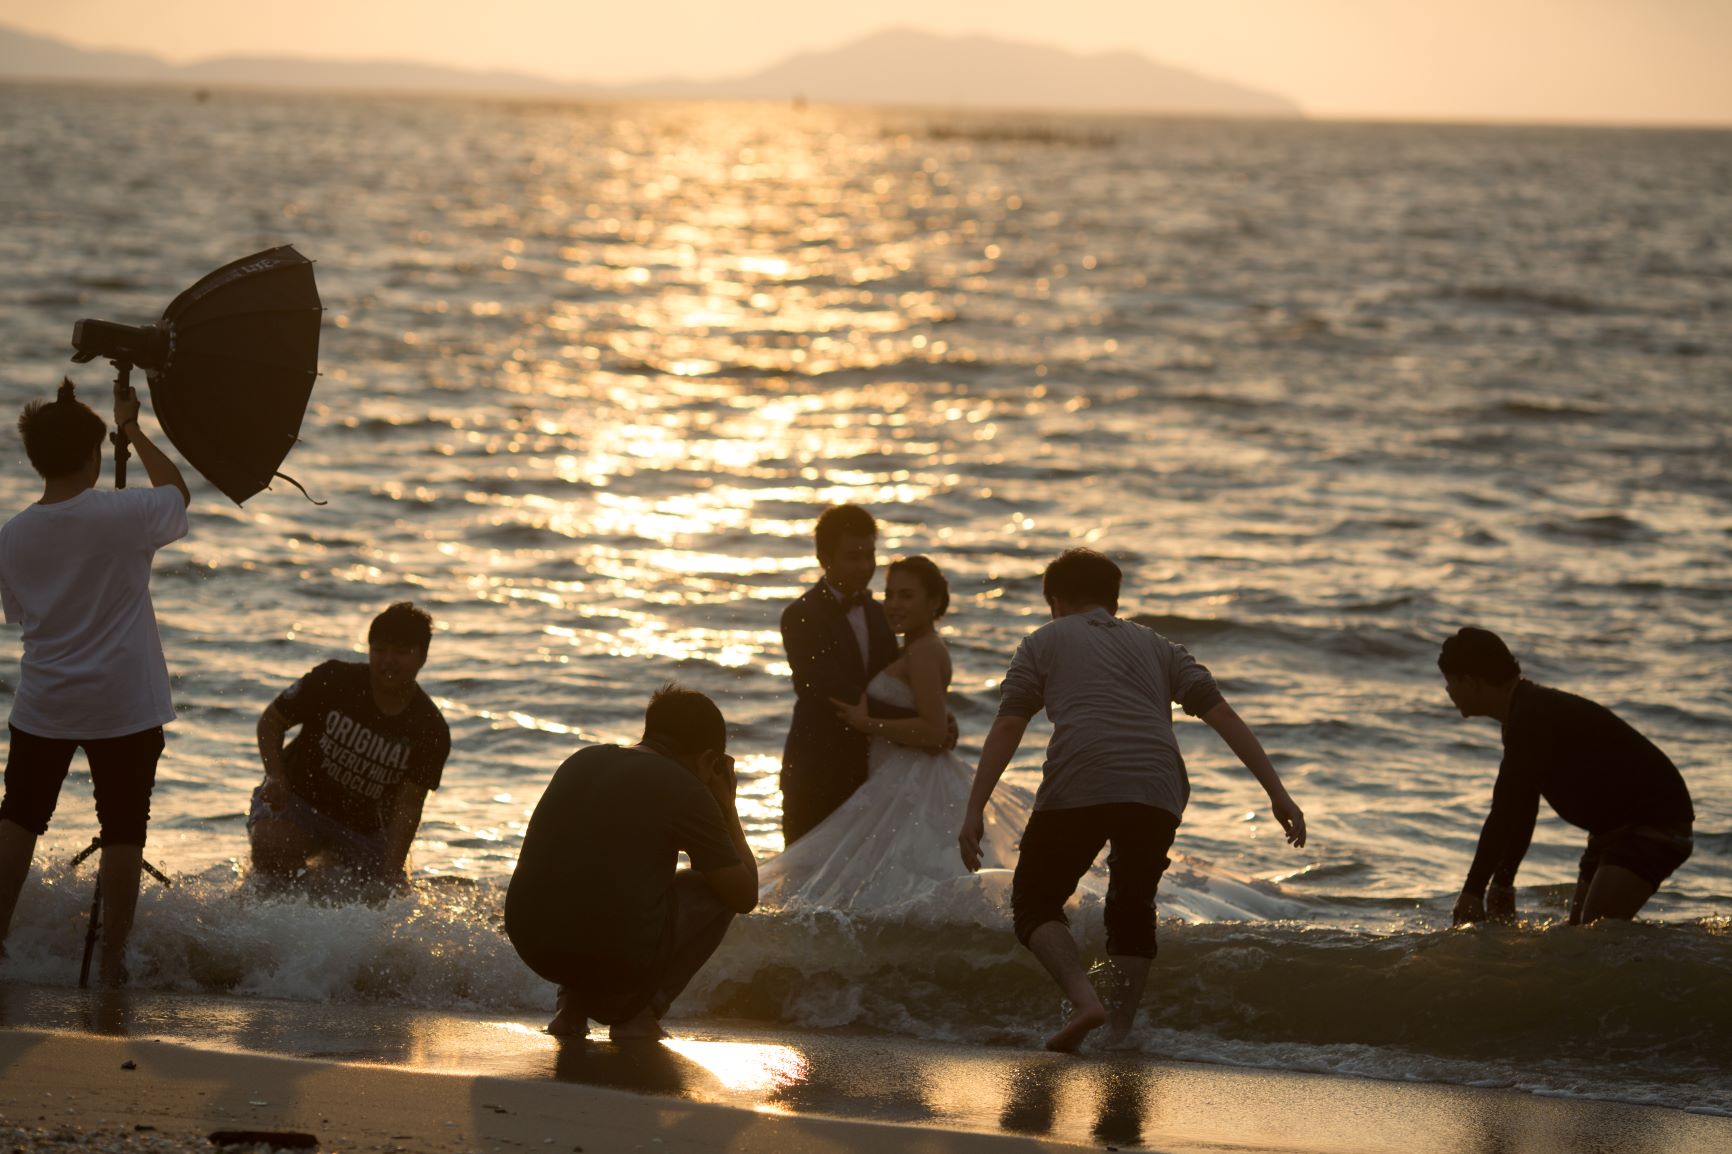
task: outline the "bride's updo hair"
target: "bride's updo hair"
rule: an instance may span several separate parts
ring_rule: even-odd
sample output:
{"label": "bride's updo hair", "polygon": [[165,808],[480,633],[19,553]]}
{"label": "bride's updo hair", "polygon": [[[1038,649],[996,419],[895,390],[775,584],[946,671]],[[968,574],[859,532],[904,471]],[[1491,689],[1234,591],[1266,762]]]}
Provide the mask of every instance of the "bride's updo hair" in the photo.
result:
{"label": "bride's updo hair", "polygon": [[888,567],[887,576],[901,571],[912,575],[936,605],[935,619],[943,616],[947,610],[949,602],[948,582],[938,566],[929,558],[923,555],[914,555],[896,560]]}

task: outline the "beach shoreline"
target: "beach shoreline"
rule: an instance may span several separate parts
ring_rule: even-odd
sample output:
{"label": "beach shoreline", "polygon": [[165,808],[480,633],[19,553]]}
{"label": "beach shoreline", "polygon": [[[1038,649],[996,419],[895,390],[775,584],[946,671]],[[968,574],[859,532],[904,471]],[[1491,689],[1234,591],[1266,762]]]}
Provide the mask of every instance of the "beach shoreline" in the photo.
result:
{"label": "beach shoreline", "polygon": [[687,1021],[669,1023],[675,1035],[663,1043],[618,1047],[600,1038],[561,1044],[524,1020],[367,1006],[172,995],[102,994],[8,984],[0,1033],[0,1134],[21,1149],[55,1149],[55,1130],[73,1126],[84,1149],[204,1149],[215,1130],[288,1130],[317,1135],[320,1150],[405,1151],[622,1150],[1029,1150],[1092,1148],[1340,1154],[1386,1150],[1433,1154],[1499,1151],[1705,1154],[1732,1146],[1732,1118],[1654,1107],[1490,1088],[1390,1081],[1102,1055],[1073,1058],[1017,1048],[948,1045],[873,1035],[737,1029]]}
{"label": "beach shoreline", "polygon": [[[864,1151],[884,1148],[896,1127],[838,1119],[784,1116],[710,1104],[669,1100],[598,1087],[410,1071],[397,1068],[200,1049],[183,1044],[7,1029],[0,1032],[0,1066],[5,1072],[5,1090],[0,1092],[0,1129],[50,1134],[68,1128],[97,1135],[128,1132],[188,1140],[205,1149],[216,1130],[313,1133],[320,1149],[386,1154],[543,1149],[601,1152],[652,1148],[659,1151],[708,1150]],[[967,1133],[934,1131],[915,1145],[936,1151],[1069,1149],[1066,1144]]]}

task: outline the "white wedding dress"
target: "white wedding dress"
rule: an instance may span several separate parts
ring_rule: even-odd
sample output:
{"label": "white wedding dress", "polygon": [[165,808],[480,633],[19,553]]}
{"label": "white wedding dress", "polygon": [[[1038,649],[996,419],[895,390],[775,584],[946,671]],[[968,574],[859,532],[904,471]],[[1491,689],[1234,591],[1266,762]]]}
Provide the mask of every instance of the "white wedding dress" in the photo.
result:
{"label": "white wedding dress", "polygon": [[[962,864],[957,841],[973,780],[973,768],[951,752],[935,754],[875,737],[870,742],[867,780],[841,806],[780,855],[760,866],[760,903],[771,908],[842,910],[854,916],[923,921],[996,922],[1000,906],[1008,917],[1009,875],[1015,864],[1016,847],[1032,805],[1032,794],[1002,782],[988,804],[980,874],[972,876]],[[868,685],[868,695],[887,704],[914,709],[912,686],[882,671]]]}
{"label": "white wedding dress", "polygon": [[[760,904],[766,908],[794,912],[835,911],[874,921],[1009,927],[1010,888],[1019,840],[1032,808],[1033,794],[1001,780],[987,806],[980,873],[970,874],[961,862],[957,840],[973,781],[973,768],[952,752],[934,754],[873,737],[870,747],[867,780],[836,811],[778,856],[760,865]],[[1273,894],[1272,889],[1176,856],[1159,889],[1160,913],[1194,921],[1251,920],[1297,916],[1297,904]],[[868,684],[869,695],[888,704],[914,709],[913,687],[884,671]],[[1108,887],[1104,856],[1081,881],[1071,907],[1099,906]]]}

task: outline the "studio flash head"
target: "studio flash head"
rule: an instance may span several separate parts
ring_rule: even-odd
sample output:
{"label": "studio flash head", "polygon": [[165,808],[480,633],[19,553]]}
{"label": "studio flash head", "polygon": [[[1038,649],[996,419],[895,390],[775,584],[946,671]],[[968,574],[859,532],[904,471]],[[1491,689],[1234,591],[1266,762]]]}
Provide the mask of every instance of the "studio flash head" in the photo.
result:
{"label": "studio flash head", "polygon": [[168,334],[155,325],[133,326],[92,319],[85,319],[75,322],[72,339],[74,363],[84,363],[100,358],[129,364],[149,371],[161,368],[167,359]]}

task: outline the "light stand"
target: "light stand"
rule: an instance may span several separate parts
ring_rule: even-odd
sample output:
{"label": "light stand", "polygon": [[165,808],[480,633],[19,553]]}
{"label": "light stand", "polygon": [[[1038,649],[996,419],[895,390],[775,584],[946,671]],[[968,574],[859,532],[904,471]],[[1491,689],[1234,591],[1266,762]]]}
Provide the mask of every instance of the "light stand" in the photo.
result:
{"label": "light stand", "polygon": [[[114,452],[115,489],[126,488],[127,463],[130,456],[129,442],[122,430],[117,427],[109,436]],[[124,360],[115,360],[110,363],[115,367],[114,398],[117,403],[132,399],[134,394],[129,382],[132,364]]]}

